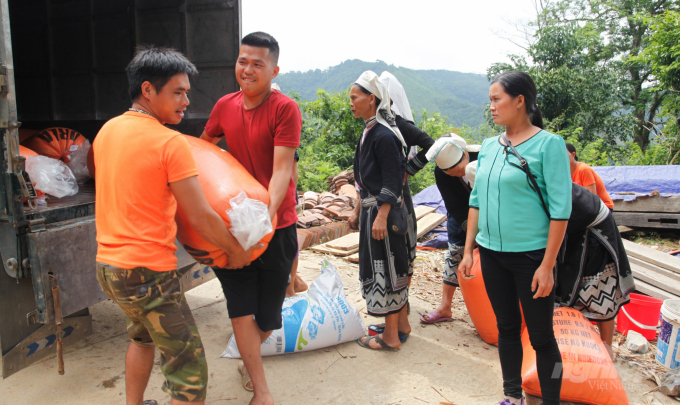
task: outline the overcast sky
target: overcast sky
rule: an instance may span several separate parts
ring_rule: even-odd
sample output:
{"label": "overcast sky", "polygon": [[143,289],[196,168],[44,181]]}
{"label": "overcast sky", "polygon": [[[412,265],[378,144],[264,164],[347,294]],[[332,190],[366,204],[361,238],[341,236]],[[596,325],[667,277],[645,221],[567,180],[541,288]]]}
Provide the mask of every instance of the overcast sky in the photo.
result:
{"label": "overcast sky", "polygon": [[381,60],[393,65],[416,69],[443,69],[484,74],[491,63],[508,60],[506,54],[523,53],[522,49],[503,38],[518,34],[514,24],[533,20],[535,13],[532,0],[478,0],[474,1],[446,0],[288,0],[242,0],[242,35],[255,31],[266,31],[278,39],[281,49],[279,64],[282,72],[328,68],[348,59],[360,59],[366,61]]}

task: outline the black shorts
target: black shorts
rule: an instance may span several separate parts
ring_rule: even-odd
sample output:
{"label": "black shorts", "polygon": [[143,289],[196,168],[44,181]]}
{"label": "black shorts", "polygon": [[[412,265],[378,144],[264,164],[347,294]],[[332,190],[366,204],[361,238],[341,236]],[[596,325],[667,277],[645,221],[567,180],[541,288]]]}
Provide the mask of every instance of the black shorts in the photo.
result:
{"label": "black shorts", "polygon": [[236,318],[250,315],[254,315],[259,328],[265,332],[280,329],[282,325],[281,310],[289,280],[293,262],[297,252],[297,239],[296,224],[276,230],[265,252],[248,266],[241,269],[234,270],[219,268],[213,269],[222,286],[227,303],[229,318]]}

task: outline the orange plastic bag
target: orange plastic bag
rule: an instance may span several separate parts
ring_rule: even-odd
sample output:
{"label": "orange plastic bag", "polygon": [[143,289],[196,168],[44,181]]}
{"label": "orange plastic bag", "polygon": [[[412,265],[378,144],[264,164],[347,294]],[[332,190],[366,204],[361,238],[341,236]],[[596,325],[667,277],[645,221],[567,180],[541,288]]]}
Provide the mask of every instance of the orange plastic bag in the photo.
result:
{"label": "orange plastic bag", "polygon": [[[22,156],[26,158],[33,156],[38,156],[38,154],[32,150],[28,148],[21,145],[19,145],[19,152],[20,156]],[[41,191],[36,189],[36,193],[38,198],[42,198],[45,194],[45,193]],[[35,186],[35,183],[32,184]],[[26,199],[24,199],[25,203]]]}
{"label": "orange plastic bag", "polygon": [[[269,203],[269,196],[267,191],[257,180],[253,178],[231,154],[212,144],[194,137],[184,135],[189,143],[199,174],[198,178],[206,198],[211,207],[221,216],[227,228],[230,228],[230,220],[226,212],[231,208],[230,199],[237,196],[243,190],[249,198],[259,200],[267,204]],[[176,220],[178,229],[177,238],[188,253],[200,263],[214,267],[223,267],[227,265],[228,259],[226,253],[203,239],[192,229],[183,213],[178,206]],[[265,250],[274,233],[272,232],[259,241],[266,247],[253,251],[253,260],[260,256]],[[276,229],[276,218],[272,225]]]}
{"label": "orange plastic bag", "polygon": [[60,160],[66,163],[70,162],[69,156],[81,147],[86,140],[84,136],[78,132],[71,129],[58,127],[52,127],[39,132],[32,136],[22,144],[41,155]]}
{"label": "orange plastic bag", "polygon": [[473,266],[469,274],[476,276],[470,280],[466,280],[459,275],[458,279],[460,288],[470,317],[478,333],[484,342],[497,346],[498,342],[498,334],[497,321],[486,291],[482,273],[479,250],[475,248],[473,256]]}
{"label": "orange plastic bag", "polygon": [[[628,405],[629,401],[617,371],[613,364],[599,335],[589,321],[576,309],[563,307],[555,309],[553,320],[554,329],[563,363],[563,376],[560,400],[593,405]],[[540,385],[536,368],[536,354],[529,341],[528,331],[524,330],[522,337],[523,351],[524,355],[522,369],[523,388],[525,392],[535,396],[541,397]]]}

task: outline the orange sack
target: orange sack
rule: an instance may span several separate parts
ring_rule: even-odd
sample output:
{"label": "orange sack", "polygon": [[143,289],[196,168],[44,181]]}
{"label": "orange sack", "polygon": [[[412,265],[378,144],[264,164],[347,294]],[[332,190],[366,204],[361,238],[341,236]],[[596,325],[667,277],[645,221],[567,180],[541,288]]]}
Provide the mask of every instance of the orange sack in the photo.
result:
{"label": "orange sack", "polygon": [[[198,178],[206,198],[211,207],[221,216],[227,228],[230,228],[230,220],[226,212],[231,209],[230,200],[238,195],[243,190],[249,198],[269,204],[269,196],[267,190],[255,179],[243,167],[230,153],[206,141],[193,137],[184,135],[191,148],[198,172]],[[227,265],[228,259],[226,253],[203,239],[192,229],[183,213],[178,206],[176,217],[178,230],[177,237],[179,241],[188,253],[200,263],[213,267],[223,267]],[[260,241],[266,247],[253,251],[252,260],[258,258],[265,250],[274,233],[272,231]],[[272,225],[276,229],[276,218]]]}
{"label": "orange sack", "polygon": [[[581,404],[600,405],[628,405],[629,401],[617,371],[610,358],[603,342],[591,323],[578,311],[572,308],[563,307],[554,310],[553,325],[563,363],[563,377],[560,397],[562,401],[568,401]],[[523,351],[524,355],[522,369],[523,388],[525,392],[535,396],[541,397],[540,385],[536,368],[536,354],[530,343],[528,333],[526,329],[522,334]]]}
{"label": "orange sack", "polygon": [[[19,145],[19,152],[20,156],[22,156],[26,158],[34,156],[38,156],[38,154],[32,150],[28,148],[21,145]],[[41,191],[36,189],[36,193],[38,198],[44,197],[45,193]],[[35,186],[35,183],[32,184]]]}
{"label": "orange sack", "polygon": [[486,291],[482,273],[479,250],[475,248],[473,256],[473,266],[470,272],[471,275],[475,275],[475,278],[468,280],[463,279],[459,274],[458,278],[460,289],[472,322],[483,341],[489,344],[498,346],[498,334],[497,321]]}
{"label": "orange sack", "polygon": [[81,147],[86,140],[84,136],[78,132],[71,129],[58,127],[54,127],[40,131],[23,142],[23,145],[31,149],[41,155],[60,160],[66,163],[70,162],[69,156]]}
{"label": "orange sack", "polygon": [[94,152],[94,147],[92,146],[89,150],[88,152],[86,164],[87,164],[87,168],[93,180],[95,177],[95,173]]}

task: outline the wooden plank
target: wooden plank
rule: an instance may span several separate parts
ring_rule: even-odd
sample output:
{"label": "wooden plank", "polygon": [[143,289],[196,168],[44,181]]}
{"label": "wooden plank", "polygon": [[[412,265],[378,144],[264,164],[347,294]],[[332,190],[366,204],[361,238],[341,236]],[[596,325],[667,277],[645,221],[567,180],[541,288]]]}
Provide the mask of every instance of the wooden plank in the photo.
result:
{"label": "wooden plank", "polygon": [[417,221],[426,215],[427,215],[436,211],[436,208],[433,208],[428,206],[422,205],[420,205],[415,207],[415,211]]}
{"label": "wooden plank", "polygon": [[641,196],[638,196],[634,201],[614,200],[614,211],[633,212],[642,212],[659,213],[663,212],[668,213],[676,213],[680,212],[680,197]]}
{"label": "wooden plank", "polygon": [[672,294],[653,286],[639,279],[635,279],[635,289],[640,292],[656,298],[663,299],[661,300],[670,299],[679,299],[680,297]]}
{"label": "wooden plank", "polygon": [[320,245],[314,246],[310,248],[314,252],[326,254],[331,254],[336,256],[341,257],[347,256],[352,254],[358,252],[358,248],[351,250],[343,250],[333,249],[329,247],[324,244]]}
{"label": "wooden plank", "polygon": [[662,213],[629,212],[615,212],[613,214],[617,224],[633,227],[662,228],[665,229],[680,229],[680,214]]}
{"label": "wooden plank", "polygon": [[417,225],[418,232],[417,239],[419,239],[432,230],[438,226],[446,220],[446,215],[442,214],[435,213],[431,213],[421,218],[423,219],[418,220]]}
{"label": "wooden plank", "polygon": [[619,231],[620,235],[621,234],[629,232],[635,231],[634,229],[626,226],[620,225],[617,226],[617,227]]}
{"label": "wooden plank", "polygon": [[351,233],[335,240],[329,242],[325,244],[329,248],[341,250],[346,251],[356,249],[358,249],[359,243],[359,232],[354,232],[356,233]]}
{"label": "wooden plank", "polygon": [[666,269],[632,256],[628,256],[629,261],[631,265],[635,264],[636,265],[660,274],[664,276],[680,282],[680,274]]}
{"label": "wooden plank", "polygon": [[631,263],[631,268],[633,272],[633,275],[636,280],[640,280],[672,294],[680,296],[680,282],[663,274],[655,272],[647,268]]}
{"label": "wooden plank", "polygon": [[628,256],[632,256],[676,273],[680,273],[680,258],[648,248],[625,239],[622,239]]}
{"label": "wooden plank", "polygon": [[360,254],[357,253],[353,254],[344,258],[346,260],[353,263],[359,263],[359,255]]}

